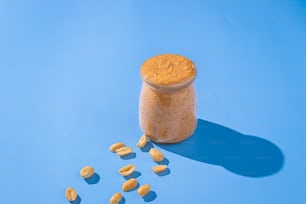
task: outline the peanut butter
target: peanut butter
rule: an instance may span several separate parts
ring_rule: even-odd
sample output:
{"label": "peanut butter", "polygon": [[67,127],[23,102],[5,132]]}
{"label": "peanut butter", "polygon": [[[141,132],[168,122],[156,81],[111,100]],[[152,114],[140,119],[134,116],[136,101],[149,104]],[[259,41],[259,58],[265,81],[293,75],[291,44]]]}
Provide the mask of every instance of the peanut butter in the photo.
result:
{"label": "peanut butter", "polygon": [[144,62],[141,68],[141,75],[144,81],[141,90],[139,108],[139,120],[141,129],[143,130],[145,135],[155,142],[168,143],[173,143],[181,141],[187,138],[193,134],[197,123],[196,114],[196,102],[193,82],[196,76],[196,68],[192,61],[180,55],[168,54],[163,54],[151,58]]}
{"label": "peanut butter", "polygon": [[179,55],[171,54],[163,54],[151,58],[144,62],[141,69],[141,75],[144,80],[152,84],[159,86],[168,86],[180,84],[193,81],[196,75],[196,71],[195,66],[192,61],[185,57]]}

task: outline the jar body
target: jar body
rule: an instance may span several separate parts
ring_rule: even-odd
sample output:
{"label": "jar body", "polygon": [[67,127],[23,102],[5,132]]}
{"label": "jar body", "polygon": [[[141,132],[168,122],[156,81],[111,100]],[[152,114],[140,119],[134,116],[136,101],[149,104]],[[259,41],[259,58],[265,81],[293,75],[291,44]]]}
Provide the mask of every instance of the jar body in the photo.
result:
{"label": "jar body", "polygon": [[180,87],[182,88],[168,90],[167,88],[157,88],[150,85],[144,81],[141,89],[139,105],[139,122],[142,130],[152,141],[160,143],[175,143],[186,139],[192,135],[197,125],[196,108],[196,97],[193,83],[185,87]]}

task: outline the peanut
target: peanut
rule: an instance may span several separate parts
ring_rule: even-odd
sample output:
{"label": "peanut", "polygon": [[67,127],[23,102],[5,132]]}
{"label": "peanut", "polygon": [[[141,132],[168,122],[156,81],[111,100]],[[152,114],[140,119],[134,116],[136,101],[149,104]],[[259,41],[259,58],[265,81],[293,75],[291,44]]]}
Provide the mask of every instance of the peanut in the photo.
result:
{"label": "peanut", "polygon": [[152,168],[153,172],[158,173],[165,171],[167,169],[167,165],[156,165],[158,166],[153,166]]}
{"label": "peanut", "polygon": [[137,147],[142,148],[147,144],[147,139],[145,134],[143,134],[140,138],[137,144],[136,145]]}
{"label": "peanut", "polygon": [[159,150],[155,148],[151,148],[149,152],[149,153],[151,157],[154,161],[159,162],[163,160],[164,158],[164,157],[163,153]]}
{"label": "peanut", "polygon": [[126,192],[129,191],[130,191],[136,187],[138,183],[136,179],[134,178],[132,178],[128,180],[122,184],[122,190]]}
{"label": "peanut", "polygon": [[80,175],[84,178],[86,179],[90,177],[94,174],[94,168],[90,166],[87,166],[83,167],[80,171]]}
{"label": "peanut", "polygon": [[113,194],[111,198],[110,197],[110,202],[108,203],[113,204],[117,204],[121,201],[122,197],[122,194],[120,192],[116,192],[118,193]]}
{"label": "peanut", "polygon": [[130,175],[135,171],[136,167],[134,165],[130,164],[127,165],[119,169],[119,173],[124,176],[128,176]]}
{"label": "peanut", "polygon": [[77,197],[77,193],[76,192],[72,187],[69,187],[66,189],[65,196],[67,199],[67,200],[71,201],[75,201]]}
{"label": "peanut", "polygon": [[121,156],[125,156],[131,153],[132,152],[132,148],[130,147],[122,147],[116,150],[117,155]]}
{"label": "peanut", "polygon": [[117,142],[117,143],[112,144],[109,148],[110,151],[115,152],[116,152],[116,150],[122,147],[125,147],[125,144],[121,142]]}
{"label": "peanut", "polygon": [[138,194],[143,197],[147,195],[150,191],[150,185],[149,184],[145,184],[141,186],[140,186],[137,191]]}

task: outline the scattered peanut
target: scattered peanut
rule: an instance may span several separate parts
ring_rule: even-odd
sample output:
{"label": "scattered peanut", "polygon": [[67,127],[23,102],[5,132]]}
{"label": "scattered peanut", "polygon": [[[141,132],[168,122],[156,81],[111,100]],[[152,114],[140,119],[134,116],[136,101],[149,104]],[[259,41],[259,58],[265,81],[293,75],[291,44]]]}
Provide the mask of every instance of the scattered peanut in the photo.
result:
{"label": "scattered peanut", "polygon": [[94,168],[90,166],[87,166],[83,167],[80,171],[80,175],[84,178],[86,179],[87,178],[91,177],[94,173]]}
{"label": "scattered peanut", "polygon": [[130,147],[122,147],[116,150],[117,155],[121,156],[125,156],[131,153],[132,152],[132,148]]}
{"label": "scattered peanut", "polygon": [[137,147],[142,148],[147,144],[147,139],[145,134],[143,134],[140,138],[137,144],[136,145]]}
{"label": "scattered peanut", "polygon": [[136,167],[134,165],[130,164],[127,165],[119,169],[119,173],[124,176],[128,176],[130,175],[135,171]]}
{"label": "scattered peanut", "polygon": [[155,148],[151,148],[149,152],[150,155],[154,161],[159,162],[163,160],[164,158],[164,157],[163,153],[159,150]]}
{"label": "scattered peanut", "polygon": [[149,184],[145,184],[141,186],[140,186],[137,191],[138,194],[143,197],[147,195],[150,191],[150,185]]}
{"label": "scattered peanut", "polygon": [[167,169],[167,165],[156,165],[158,166],[153,166],[152,168],[153,172],[158,173],[165,171]]}
{"label": "scattered peanut", "polygon": [[118,192],[114,194],[113,195],[110,199],[110,202],[108,203],[113,204],[118,204],[122,198],[122,194],[119,192]]}
{"label": "scattered peanut", "polygon": [[136,179],[134,178],[132,178],[128,180],[122,184],[122,190],[126,192],[127,191],[129,191],[133,189],[137,186],[138,183]]}
{"label": "scattered peanut", "polygon": [[69,187],[66,189],[65,196],[67,199],[67,200],[71,201],[75,201],[77,197],[77,193],[76,192],[72,187]]}
{"label": "scattered peanut", "polygon": [[125,147],[125,144],[121,142],[117,142],[117,143],[112,144],[109,148],[110,151],[115,152],[116,152],[116,150],[122,147]]}

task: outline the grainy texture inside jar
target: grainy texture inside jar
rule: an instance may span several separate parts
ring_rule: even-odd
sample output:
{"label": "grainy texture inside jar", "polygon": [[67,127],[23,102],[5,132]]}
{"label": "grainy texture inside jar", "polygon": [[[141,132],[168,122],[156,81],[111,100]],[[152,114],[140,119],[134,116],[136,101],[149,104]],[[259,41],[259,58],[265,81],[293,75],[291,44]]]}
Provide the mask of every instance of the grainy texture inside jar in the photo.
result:
{"label": "grainy texture inside jar", "polygon": [[196,68],[192,61],[183,56],[174,54],[163,54],[152,57],[145,61],[141,68],[141,76],[143,80],[143,84],[140,96],[139,113],[139,118],[140,126],[144,133],[153,141],[163,143],[173,143],[181,141],[192,135],[195,129],[197,121],[196,116],[196,101],[193,83],[197,73]]}
{"label": "grainy texture inside jar", "polygon": [[140,126],[145,134],[152,140],[156,142],[165,143],[175,143],[183,140],[187,138],[192,135],[195,129],[197,123],[196,114],[196,106],[194,86],[190,85],[184,88],[177,90],[168,92],[164,92],[160,90],[156,89],[145,83],[143,83],[140,97],[139,112]]}

